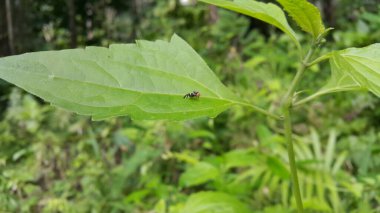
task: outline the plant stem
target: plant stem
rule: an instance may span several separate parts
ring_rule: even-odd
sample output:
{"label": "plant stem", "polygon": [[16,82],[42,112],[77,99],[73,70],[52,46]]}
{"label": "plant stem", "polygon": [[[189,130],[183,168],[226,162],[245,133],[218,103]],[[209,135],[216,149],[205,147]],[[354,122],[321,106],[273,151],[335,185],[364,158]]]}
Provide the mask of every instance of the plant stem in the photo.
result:
{"label": "plant stem", "polygon": [[314,65],[322,62],[329,59],[333,56],[334,52],[329,52],[331,53],[328,53],[316,59],[308,64],[309,68],[310,67]]}
{"label": "plant stem", "polygon": [[300,190],[297,171],[294,152],[292,134],[292,127],[291,112],[291,108],[285,106],[284,111],[284,119],[285,135],[287,143],[288,156],[290,165],[292,179],[293,185],[293,191],[295,198],[297,206],[298,213],[303,213],[303,205]]}
{"label": "plant stem", "polygon": [[290,87],[287,92],[283,100],[283,104],[288,104],[290,103],[285,103],[290,101],[291,104],[295,90],[303,76],[304,72],[308,66],[309,61],[313,54],[315,49],[314,45],[312,45],[312,46],[305,57],[297,71],[296,75],[293,80]]}
{"label": "plant stem", "polygon": [[297,88],[297,87],[301,80],[304,73],[315,50],[318,43],[314,42],[305,57],[301,62],[300,66],[282,102],[282,105],[284,117],[284,122],[285,136],[287,144],[288,155],[291,173],[293,185],[293,191],[295,198],[297,206],[298,213],[303,213],[303,205],[300,190],[297,171],[294,151],[292,133],[292,117],[291,117],[293,106],[293,97]]}
{"label": "plant stem", "polygon": [[10,52],[13,56],[14,52],[15,54],[14,39],[13,23],[12,18],[12,4],[10,0],[6,0],[5,2],[6,10],[5,9],[6,13],[7,28],[8,32],[8,41]]}
{"label": "plant stem", "polygon": [[244,106],[246,106],[252,109],[253,110],[263,114],[271,118],[278,120],[282,120],[284,119],[280,116],[270,112],[266,110],[255,105],[243,102],[234,102],[237,104]]}
{"label": "plant stem", "polygon": [[356,91],[366,91],[364,88],[355,86],[349,86],[345,87],[337,89],[325,90],[325,91],[323,90],[313,94],[305,98],[298,101],[293,104],[294,107],[297,107],[315,99],[319,97],[324,95],[333,93],[334,92],[339,92]]}

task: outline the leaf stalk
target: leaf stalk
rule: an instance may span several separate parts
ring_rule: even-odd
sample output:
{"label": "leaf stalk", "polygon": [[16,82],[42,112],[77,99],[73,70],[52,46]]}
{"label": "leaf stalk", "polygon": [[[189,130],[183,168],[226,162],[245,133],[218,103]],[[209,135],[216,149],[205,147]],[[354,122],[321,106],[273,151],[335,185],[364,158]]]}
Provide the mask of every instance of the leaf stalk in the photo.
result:
{"label": "leaf stalk", "polygon": [[237,104],[251,108],[253,110],[263,114],[271,118],[278,120],[283,120],[283,117],[270,112],[269,111],[255,105],[247,103],[241,102],[236,102],[236,104]]}
{"label": "leaf stalk", "polygon": [[308,64],[308,67],[310,67],[316,64],[321,63],[321,62],[329,59],[333,54],[333,52],[329,52],[331,53],[328,53],[324,55],[319,57]]}

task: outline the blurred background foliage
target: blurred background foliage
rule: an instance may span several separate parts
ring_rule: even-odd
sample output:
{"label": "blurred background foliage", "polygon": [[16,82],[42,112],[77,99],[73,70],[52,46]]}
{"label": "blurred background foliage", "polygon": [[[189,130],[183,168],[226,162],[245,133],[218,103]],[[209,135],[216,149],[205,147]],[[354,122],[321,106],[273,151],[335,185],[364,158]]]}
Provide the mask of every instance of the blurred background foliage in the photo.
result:
{"label": "blurred background foliage", "polygon": [[[191,212],[203,205],[230,203],[237,212],[261,212],[265,213],[294,212],[295,203],[292,199],[286,148],[281,129],[271,120],[240,107],[229,110],[214,119],[205,118],[183,122],[158,122],[133,121],[125,117],[98,122],[49,106],[39,99],[0,80],[0,212],[103,212],[160,213]],[[112,43],[128,43],[138,39],[167,39],[175,32],[192,45],[205,59],[225,84],[241,96],[265,107],[276,108],[279,100],[293,76],[297,58],[296,48],[288,38],[270,26],[244,16],[187,0],[23,0],[0,0],[0,56],[36,51],[80,47],[91,45],[106,46]],[[295,116],[296,152],[303,198],[307,212],[380,212],[380,100],[369,93],[343,93],[323,97],[297,109]],[[380,37],[380,3],[375,0],[345,0],[323,1],[313,1],[321,10],[327,26],[335,28],[321,52],[355,46],[359,47],[378,42]],[[312,67],[302,82],[305,94],[311,93],[324,84],[330,74],[327,64]],[[307,44],[307,38],[301,37],[302,43]]]}

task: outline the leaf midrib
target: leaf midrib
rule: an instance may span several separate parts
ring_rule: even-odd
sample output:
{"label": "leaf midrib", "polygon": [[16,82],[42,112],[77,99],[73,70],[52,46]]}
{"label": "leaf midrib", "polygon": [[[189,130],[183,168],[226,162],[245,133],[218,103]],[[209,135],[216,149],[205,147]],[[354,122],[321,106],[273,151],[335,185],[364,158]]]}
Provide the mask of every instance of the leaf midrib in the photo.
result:
{"label": "leaf midrib", "polygon": [[[75,102],[70,100],[70,101],[64,98],[55,96],[54,97],[62,101],[66,101],[68,103],[73,103],[80,106],[95,108],[110,108],[108,109],[117,108],[122,108],[130,106],[136,107],[142,111],[152,114],[171,114],[188,113],[204,111],[215,110],[215,107],[212,107],[200,108],[200,110],[189,110],[177,111],[163,112],[159,112],[149,111],[138,106],[134,104],[123,105],[107,106],[94,106],[86,104]],[[218,106],[218,108],[234,104],[231,102],[225,102],[227,103]],[[102,115],[102,113],[97,113],[94,114],[97,115]],[[53,100],[52,103],[54,104]],[[103,113],[103,114],[107,114],[105,113]]]}
{"label": "leaf midrib", "polygon": [[[177,94],[163,93],[143,92],[129,89],[125,88],[112,87],[110,86],[97,83],[93,82],[82,81],[71,79],[66,78],[59,76],[54,76],[54,78],[50,81],[54,81],[55,78],[58,79],[66,81],[70,81],[85,84],[93,85],[107,88],[109,89],[126,91],[139,94],[140,95],[150,95],[155,96],[159,95],[166,96],[177,96],[182,98],[184,94]],[[223,101],[230,104],[236,103],[234,104],[240,104],[240,102],[222,98],[218,98],[206,96],[202,96],[203,99],[206,99]],[[37,76],[44,77],[45,80],[49,80],[45,75],[34,73],[28,73],[28,74]],[[97,107],[99,106],[86,105],[80,104],[76,102],[72,102],[74,103],[85,106],[93,107]],[[21,72],[14,68],[8,68],[20,73],[24,74],[26,74]],[[115,105],[117,106],[108,106],[103,108],[112,107],[122,107],[123,106],[119,106]],[[130,105],[134,105],[132,104],[127,104]],[[139,96],[137,99],[140,98]]]}
{"label": "leaf midrib", "polygon": [[[375,94],[377,93],[374,91],[373,90],[373,86],[371,85],[377,85],[376,82],[373,82],[372,79],[367,78],[366,76],[359,72],[354,72],[358,75],[362,77],[365,82],[363,83],[367,85],[364,87],[371,91]],[[355,76],[351,73],[348,74],[354,79],[354,81],[358,82],[359,85],[363,87],[363,85],[359,82],[358,81]],[[349,67],[353,70],[356,70],[353,66],[348,60],[344,60]],[[371,70],[372,69],[368,67],[361,62],[358,61],[353,58],[351,59],[362,65],[366,67]],[[344,59],[344,58],[342,55],[341,57]],[[351,70],[350,72],[352,72]]]}
{"label": "leaf midrib", "polygon": [[[373,70],[375,75],[377,75],[378,78],[380,78],[380,73],[377,72],[372,68],[367,65],[359,60],[355,59],[355,57],[347,57],[350,58],[357,63],[361,65],[369,70]],[[377,85],[377,83],[375,80],[374,82],[372,78],[367,78],[364,74],[364,73],[359,72],[355,72],[360,75],[368,81],[372,82],[375,85]],[[351,67],[355,70],[357,70],[353,67],[352,66],[348,60],[345,61],[349,64],[350,64]]]}

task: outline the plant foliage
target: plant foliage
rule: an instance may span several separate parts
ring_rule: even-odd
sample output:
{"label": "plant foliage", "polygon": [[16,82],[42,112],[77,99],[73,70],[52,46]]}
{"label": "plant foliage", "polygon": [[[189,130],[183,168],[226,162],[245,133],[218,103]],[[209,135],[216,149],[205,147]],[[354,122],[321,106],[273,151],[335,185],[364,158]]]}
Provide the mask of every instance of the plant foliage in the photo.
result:
{"label": "plant foliage", "polygon": [[226,213],[250,213],[249,209],[242,203],[237,199],[227,194],[218,192],[202,192],[191,195],[190,197],[181,213],[207,213],[211,212]]}
{"label": "plant foliage", "polygon": [[[380,97],[380,44],[376,43],[364,48],[351,48],[341,51],[335,53],[331,59],[333,64],[334,62],[337,66],[337,70],[342,70],[339,72],[344,72],[344,74],[352,78],[351,85],[355,83],[359,84],[363,88],[367,89],[379,97]],[[339,81],[336,82],[339,84]]]}
{"label": "plant foliage", "polygon": [[310,34],[315,38],[322,34],[325,30],[324,24],[323,24],[321,16],[319,9],[312,4],[310,3],[306,0],[278,0],[278,1],[284,8],[294,20],[304,31],[309,33]]}
{"label": "plant foliage", "polygon": [[297,39],[296,34],[293,30],[289,25],[285,16],[284,12],[278,6],[271,3],[266,3],[250,0],[236,0],[232,1],[224,0],[201,0],[199,1],[214,5],[244,14],[260,20],[275,26],[280,29],[288,35],[295,43],[299,47],[300,45]]}
{"label": "plant foliage", "polygon": [[[221,112],[240,100],[224,86],[206,64],[186,42],[175,34],[170,42],[160,41],[153,42],[145,41],[137,41],[137,45],[131,44],[110,45],[110,48],[92,47],[59,51],[52,51],[40,52],[8,57],[0,59],[0,77],[36,95],[57,106],[85,115],[90,115],[97,120],[117,116],[128,115],[135,119],[159,119],[180,120],[206,116],[214,117]],[[193,98],[183,99],[184,95],[193,91],[198,91],[202,94],[200,99]]]}

